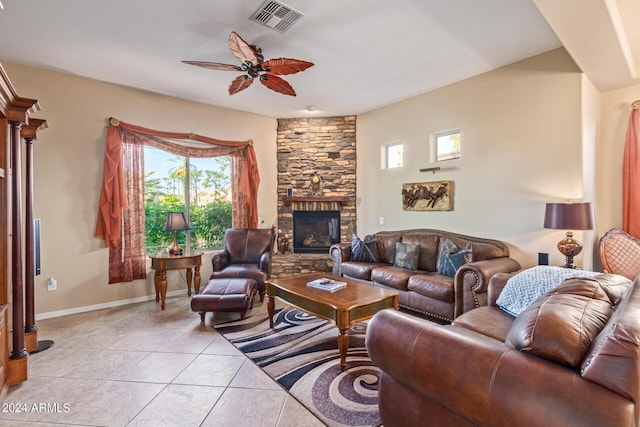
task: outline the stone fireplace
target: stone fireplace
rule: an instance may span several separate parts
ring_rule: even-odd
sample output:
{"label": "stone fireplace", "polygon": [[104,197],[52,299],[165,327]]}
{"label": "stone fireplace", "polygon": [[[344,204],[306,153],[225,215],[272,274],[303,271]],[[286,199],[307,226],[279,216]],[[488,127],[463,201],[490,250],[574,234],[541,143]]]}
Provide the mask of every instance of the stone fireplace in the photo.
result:
{"label": "stone fireplace", "polygon": [[317,253],[326,254],[329,248],[332,244],[340,242],[340,212],[335,210],[328,211],[293,211],[293,249],[294,253]]}
{"label": "stone fireplace", "polygon": [[[283,235],[288,233],[291,241],[289,253],[275,256],[272,273],[275,277],[314,271],[331,271],[331,264],[328,253],[329,246],[322,246],[317,243],[304,245],[304,240],[310,236],[299,237],[300,225],[308,232],[329,235],[330,227],[335,228],[331,241],[351,241],[351,233],[356,233],[356,116],[338,117],[278,119],[277,140],[278,188],[278,228]],[[308,217],[315,217],[318,212],[332,212],[333,222],[322,225],[308,225]],[[304,219],[302,224],[294,225],[294,215]],[[326,245],[326,236],[319,236],[322,245]]]}

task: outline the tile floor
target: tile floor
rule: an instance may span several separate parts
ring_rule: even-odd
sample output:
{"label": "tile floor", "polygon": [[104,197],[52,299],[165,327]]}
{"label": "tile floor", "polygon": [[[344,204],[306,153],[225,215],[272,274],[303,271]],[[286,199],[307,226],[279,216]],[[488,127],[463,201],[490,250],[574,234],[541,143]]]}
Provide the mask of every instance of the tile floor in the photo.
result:
{"label": "tile floor", "polygon": [[[190,311],[189,296],[168,297],[165,311],[153,301],[38,321],[38,338],[55,340],[52,348],[29,356],[29,380],[11,387],[8,396],[0,405],[0,426],[252,426],[323,426],[321,422],[212,328],[212,323],[238,319],[238,314],[208,313],[203,325],[198,314]],[[266,303],[255,302],[254,311],[266,310]]]}

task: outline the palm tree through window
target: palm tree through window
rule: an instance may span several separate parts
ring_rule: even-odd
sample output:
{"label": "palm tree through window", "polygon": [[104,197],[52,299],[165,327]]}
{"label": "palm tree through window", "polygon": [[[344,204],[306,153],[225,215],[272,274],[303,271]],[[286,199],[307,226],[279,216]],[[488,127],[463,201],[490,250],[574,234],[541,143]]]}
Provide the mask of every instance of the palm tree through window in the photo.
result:
{"label": "palm tree through window", "polygon": [[145,169],[145,221],[146,253],[164,252],[173,242],[173,234],[162,231],[167,212],[174,211],[184,212],[191,229],[188,233],[179,233],[179,244],[192,250],[217,248],[222,247],[224,233],[226,229],[232,226],[232,208],[230,172],[230,159],[226,156],[210,158],[192,158],[175,155],[152,147],[144,147]]}

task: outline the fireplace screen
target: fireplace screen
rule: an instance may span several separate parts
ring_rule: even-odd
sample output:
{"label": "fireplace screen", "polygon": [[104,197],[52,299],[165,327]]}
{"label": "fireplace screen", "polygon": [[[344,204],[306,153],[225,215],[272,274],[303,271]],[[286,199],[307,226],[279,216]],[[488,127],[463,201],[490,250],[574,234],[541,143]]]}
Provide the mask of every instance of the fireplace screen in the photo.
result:
{"label": "fireplace screen", "polygon": [[335,243],[339,243],[340,239],[340,211],[293,211],[293,249],[295,253],[327,253],[330,246]]}

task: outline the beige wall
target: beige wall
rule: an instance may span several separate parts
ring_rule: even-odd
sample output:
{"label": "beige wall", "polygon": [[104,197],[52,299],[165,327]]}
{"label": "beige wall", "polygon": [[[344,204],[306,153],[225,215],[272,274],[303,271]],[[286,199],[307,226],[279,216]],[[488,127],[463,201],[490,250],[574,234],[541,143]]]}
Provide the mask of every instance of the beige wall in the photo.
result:
{"label": "beige wall", "polygon": [[[38,99],[43,109],[35,117],[46,119],[49,127],[40,133],[34,147],[34,172],[35,190],[34,217],[42,219],[42,274],[35,279],[36,314],[40,317],[88,306],[98,306],[120,300],[140,298],[154,293],[152,273],[146,281],[108,285],[108,251],[101,240],[93,238],[102,178],[107,119],[112,116],[129,123],[164,131],[191,132],[221,139],[236,140],[253,139],[261,176],[258,205],[259,215],[267,226],[276,222],[276,119],[199,104],[101,82],[9,63],[2,62],[19,96]],[[186,288],[185,271],[169,272],[169,292]],[[46,281],[50,276],[58,279],[58,291],[47,292]],[[208,278],[211,271],[210,260],[206,256],[202,268],[203,279]]]}
{"label": "beige wall", "polygon": [[[565,262],[555,247],[564,232],[542,229],[544,203],[569,199],[595,201],[598,229],[592,233],[576,233],[576,237],[585,242],[585,252],[575,260],[586,269],[590,267],[598,237],[611,227],[621,225],[621,177],[622,154],[630,102],[640,98],[640,85],[600,94],[561,48],[359,116],[357,134],[358,163],[357,178],[358,233],[363,235],[382,230],[430,227],[503,240],[509,244],[513,256],[526,267],[537,263],[537,252],[548,252],[554,266]],[[108,254],[102,243],[93,237],[102,172],[107,117],[113,116],[124,121],[156,129],[191,132],[226,139],[254,139],[261,176],[259,214],[266,226],[276,222],[276,119],[183,101],[119,86],[8,63],[3,64],[20,96],[39,99],[43,110],[35,115],[48,120],[49,129],[41,132],[35,146],[35,216],[42,219],[42,274],[36,278],[36,311],[40,317],[153,295],[152,273],[147,281],[113,285],[107,285]],[[455,203],[453,212],[403,212],[400,194],[402,183],[455,180]],[[462,159],[444,164],[438,173],[421,173],[417,170],[429,166],[429,133],[460,127],[463,141]],[[395,170],[381,170],[380,145],[396,141],[405,142],[405,167]],[[181,292],[186,286],[183,272],[169,272],[170,291]],[[58,278],[58,292],[46,292],[46,278]],[[202,277],[210,275],[210,263],[205,259]],[[385,225],[378,224],[380,216],[385,217]]]}
{"label": "beige wall", "polygon": [[[583,186],[582,75],[564,49],[558,49],[359,116],[358,121],[358,230],[362,235],[385,229],[389,230],[422,227],[449,230],[472,235],[499,239],[509,243],[512,255],[524,266],[536,265],[538,252],[550,253],[550,264],[561,265],[565,262],[555,244],[564,237],[564,231],[542,229],[545,202],[579,201],[583,199]],[[450,179],[455,182],[454,210],[450,212],[411,212],[402,210],[401,195],[402,183],[421,182]],[[429,134],[455,128],[461,128],[462,151],[461,160],[442,163],[442,171],[422,173],[418,169],[432,166],[429,160]],[[399,169],[381,170],[380,145],[401,140],[405,145],[405,166]],[[385,217],[385,225],[379,225],[379,217]],[[583,233],[576,233],[576,238],[581,239]],[[582,265],[580,256],[575,260]]]}
{"label": "beige wall", "polygon": [[640,85],[635,85],[602,93],[600,110],[601,120],[601,128],[597,152],[598,162],[596,170],[597,176],[596,190],[598,202],[598,234],[602,235],[611,228],[622,226],[622,168],[625,138],[630,111],[630,106],[633,101],[640,99]]}

